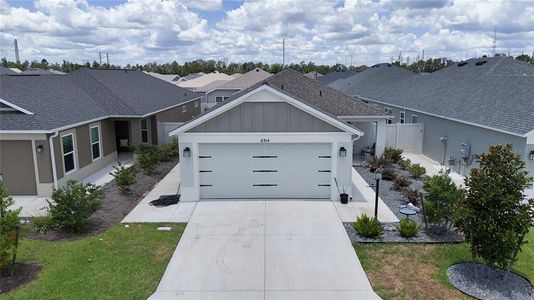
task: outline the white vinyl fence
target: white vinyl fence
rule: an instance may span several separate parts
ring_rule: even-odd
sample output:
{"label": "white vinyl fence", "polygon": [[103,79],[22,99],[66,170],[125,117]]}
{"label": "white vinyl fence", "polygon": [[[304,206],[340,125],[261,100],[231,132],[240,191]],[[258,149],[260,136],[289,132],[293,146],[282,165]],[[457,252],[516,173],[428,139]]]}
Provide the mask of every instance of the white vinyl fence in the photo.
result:
{"label": "white vinyl fence", "polygon": [[424,128],[423,123],[395,123],[391,124],[386,124],[386,147],[389,147],[399,149],[403,149],[405,153],[422,153],[423,141],[423,132]]}

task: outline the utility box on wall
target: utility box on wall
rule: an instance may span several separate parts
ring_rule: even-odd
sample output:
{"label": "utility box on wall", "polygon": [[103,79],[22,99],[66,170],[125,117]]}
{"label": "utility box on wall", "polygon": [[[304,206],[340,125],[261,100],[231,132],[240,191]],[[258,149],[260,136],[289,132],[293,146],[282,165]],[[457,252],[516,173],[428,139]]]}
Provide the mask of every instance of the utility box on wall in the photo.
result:
{"label": "utility box on wall", "polygon": [[462,143],[460,149],[460,155],[463,160],[467,162],[468,161],[469,161],[471,154],[471,145],[468,143]]}

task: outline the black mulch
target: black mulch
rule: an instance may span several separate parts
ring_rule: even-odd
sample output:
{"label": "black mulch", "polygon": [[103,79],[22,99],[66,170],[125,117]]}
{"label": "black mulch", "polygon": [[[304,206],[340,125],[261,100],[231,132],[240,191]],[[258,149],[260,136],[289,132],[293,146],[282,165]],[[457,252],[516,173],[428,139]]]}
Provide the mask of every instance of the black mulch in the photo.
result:
{"label": "black mulch", "polygon": [[466,294],[479,299],[486,299],[490,300],[499,299],[522,299],[529,300],[534,299],[534,288],[528,280],[518,274],[511,272],[505,281],[504,278],[506,271],[501,269],[495,269],[483,264],[463,263],[450,266],[447,271],[447,275],[451,283],[459,290]]}

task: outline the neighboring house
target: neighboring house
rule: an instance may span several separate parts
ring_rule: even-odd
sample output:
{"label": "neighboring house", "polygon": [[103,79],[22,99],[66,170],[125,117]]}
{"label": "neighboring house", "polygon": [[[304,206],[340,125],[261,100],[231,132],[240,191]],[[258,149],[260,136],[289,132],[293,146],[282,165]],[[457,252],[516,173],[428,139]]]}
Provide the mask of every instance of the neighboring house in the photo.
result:
{"label": "neighboring house", "polygon": [[196,73],[192,73],[185,76],[179,78],[178,81],[180,82],[189,80],[193,79],[206,75],[204,72],[200,72]]}
{"label": "neighboring house", "polygon": [[318,80],[322,83],[327,85],[332,82],[341,79],[347,78],[357,73],[353,71],[335,71],[337,72],[332,72],[324,75],[316,79]]}
{"label": "neighboring house", "polygon": [[316,71],[311,71],[305,74],[304,75],[310,78],[318,80],[317,79],[319,78],[324,76],[324,75]]}
{"label": "neighboring house", "polygon": [[215,81],[227,80],[231,80],[235,78],[226,74],[216,71],[211,73],[207,74],[191,79],[190,79],[183,81],[177,83],[177,85],[181,87],[186,88],[193,90],[196,90],[209,84],[210,84]]}
{"label": "neighboring house", "polygon": [[[171,135],[178,136],[181,159],[180,166],[180,189],[182,201],[195,201],[212,198],[263,198],[292,198],[313,199],[317,198],[339,200],[340,191],[352,195],[352,156],[353,142],[368,133],[346,121],[362,124],[377,122],[382,130],[388,117],[384,112],[333,89],[290,69],[285,70],[233,95],[201,115],[172,131]],[[378,130],[377,152],[383,151],[383,132]]]}
{"label": "neighboring house", "polygon": [[242,74],[233,80],[225,81],[217,81],[205,87],[203,87],[201,91],[207,93],[204,99],[203,108],[207,109],[212,107],[217,104],[224,101],[234,94],[259,82],[268,78],[272,74],[267,72],[260,68],[256,68],[244,74]]}
{"label": "neighboring house", "polygon": [[431,158],[445,165],[450,165],[454,170],[465,174],[474,164],[474,155],[487,150],[489,145],[512,142],[515,150],[521,153],[529,171],[534,175],[534,65],[505,57],[471,59],[429,74],[421,75],[409,72],[388,64],[381,64],[343,80],[329,83],[334,87],[365,102],[376,106],[392,115],[398,123],[424,123],[422,153]]}
{"label": "neighboring house", "polygon": [[182,123],[191,119],[200,113],[200,95],[163,81],[139,71],[82,69],[65,75],[1,75],[0,82],[0,176],[10,195],[32,195],[47,196],[51,194],[52,188],[64,185],[69,180],[82,180],[104,167],[117,160],[118,152],[131,151],[131,147],[143,144],[159,144],[169,141],[168,133]]}
{"label": "neighboring house", "polygon": [[8,68],[1,66],[0,67],[0,75],[15,75],[19,73],[20,73],[20,71],[18,72],[15,71],[9,68]]}
{"label": "neighboring house", "polygon": [[66,74],[66,73],[59,71],[51,69],[47,70],[39,68],[30,68],[30,69],[17,73],[20,75],[59,75]]}
{"label": "neighboring house", "polygon": [[163,74],[152,72],[145,72],[145,73],[157,78],[171,83],[175,83],[179,82],[181,77],[179,75],[175,74]]}

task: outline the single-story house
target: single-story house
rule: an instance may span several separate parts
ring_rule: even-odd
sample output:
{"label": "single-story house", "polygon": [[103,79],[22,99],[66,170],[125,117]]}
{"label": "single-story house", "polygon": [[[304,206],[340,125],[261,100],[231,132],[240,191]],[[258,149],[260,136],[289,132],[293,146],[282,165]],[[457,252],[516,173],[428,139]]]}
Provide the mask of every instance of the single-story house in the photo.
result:
{"label": "single-story house", "polygon": [[[178,137],[181,160],[180,165],[181,191],[181,201],[197,201],[201,199],[226,198],[236,199],[241,198],[291,198],[314,199],[319,198],[339,200],[340,191],[352,195],[352,155],[353,143],[368,133],[352,124],[378,123],[381,130],[389,116],[381,110],[350,97],[317,81],[290,69],[285,70],[233,95],[229,98],[174,130],[170,134]],[[384,138],[377,141],[377,151],[383,151]],[[380,129],[378,135],[383,136]]]}
{"label": "single-story house", "polygon": [[263,80],[264,80],[273,74],[267,72],[260,68],[256,68],[235,78],[235,79],[227,81],[217,81],[203,88],[203,90],[206,94],[204,100],[205,105],[202,106],[206,109],[210,108],[216,105],[216,104],[224,101],[234,94]]}
{"label": "single-story house", "polygon": [[232,76],[216,71],[211,73],[210,73],[195,77],[195,78],[184,80],[186,81],[178,81],[177,84],[178,86],[196,91],[196,90],[205,86],[215,81],[219,81],[230,80],[234,79]]}
{"label": "single-story house", "polygon": [[162,80],[176,84],[178,82],[179,82],[181,77],[177,74],[162,74],[154,72],[145,72],[145,73]]}
{"label": "single-story house", "polygon": [[450,167],[457,172],[466,174],[471,167],[475,166],[474,155],[487,150],[490,144],[512,143],[515,150],[521,154],[529,172],[534,175],[534,65],[506,57],[469,59],[429,74],[416,74],[399,68],[390,64],[380,64],[347,78],[331,82],[329,85],[367,103],[374,105],[392,116],[392,121],[405,124],[420,123],[424,124],[422,147],[422,153],[428,157]]}
{"label": "single-story house", "polygon": [[49,196],[53,188],[64,185],[69,179],[82,180],[106,166],[118,160],[118,152],[130,152],[132,147],[143,144],[161,144],[169,141],[168,133],[174,128],[200,114],[200,95],[158,79],[139,71],[82,69],[65,75],[1,75],[0,83],[0,178],[4,183],[10,195],[28,195]]}

